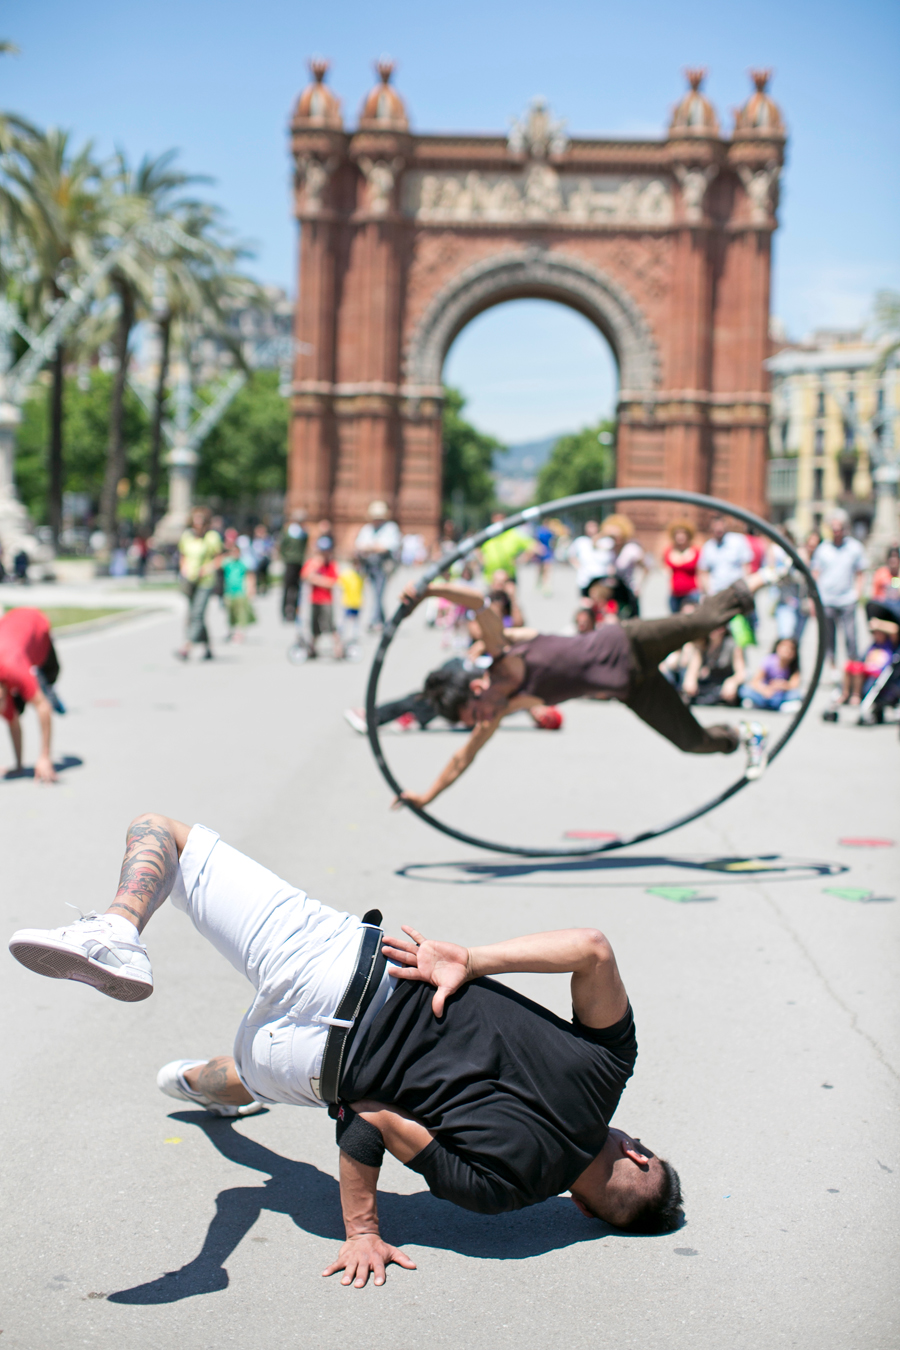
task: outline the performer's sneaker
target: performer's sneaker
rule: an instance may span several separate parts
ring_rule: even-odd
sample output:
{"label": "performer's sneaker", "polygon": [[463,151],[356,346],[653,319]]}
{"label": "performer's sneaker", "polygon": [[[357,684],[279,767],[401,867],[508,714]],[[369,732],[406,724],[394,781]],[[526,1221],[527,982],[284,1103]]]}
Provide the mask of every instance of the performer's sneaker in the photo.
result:
{"label": "performer's sneaker", "polygon": [[264,1104],[256,1101],[240,1105],[231,1105],[214,1102],[203,1094],[192,1089],[188,1085],[184,1075],[189,1070],[207,1062],[203,1060],[178,1060],[166,1064],[157,1074],[157,1084],[162,1092],[173,1098],[204,1106],[208,1112],[219,1117],[232,1118],[247,1116],[263,1110]]}
{"label": "performer's sneaker", "polygon": [[345,719],[352,728],[360,734],[367,735],[367,724],[364,710],[360,708],[349,708],[344,711],[343,715]]}
{"label": "performer's sneaker", "polygon": [[149,997],[153,990],[153,979],[150,961],[144,943],[124,940],[119,934],[118,926],[106,916],[92,912],[68,925],[54,930],[24,929],[15,933],[9,943],[10,952],[22,964],[34,972],[56,979],[70,979],[90,985],[108,996],[122,1001],[137,1002]]}
{"label": "performer's sneaker", "polygon": [[746,778],[751,781],[759,779],[766,768],[768,756],[768,730],[758,721],[740,723],[740,738],[745,747],[747,754],[747,767],[745,771]]}
{"label": "performer's sneaker", "polygon": [[402,734],[420,727],[418,721],[413,713],[408,712],[401,715],[392,722],[390,729],[395,734]]}

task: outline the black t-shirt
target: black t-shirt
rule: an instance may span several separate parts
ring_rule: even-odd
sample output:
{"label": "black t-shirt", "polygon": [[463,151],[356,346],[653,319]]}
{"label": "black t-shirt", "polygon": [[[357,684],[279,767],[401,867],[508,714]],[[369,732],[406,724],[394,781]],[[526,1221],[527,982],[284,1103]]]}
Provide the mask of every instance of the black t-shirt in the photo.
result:
{"label": "black t-shirt", "polygon": [[532,1205],[569,1188],[605,1144],[609,1123],[635,1062],[637,1050],[631,1007],[619,1023],[600,1031],[584,1027],[574,1017],[571,1024],[506,987],[486,978],[466,985],[448,1001],[441,1020],[432,1013],[433,987],[417,983],[402,983],[366,1031],[341,1082],[341,1097],[349,1102],[367,1098],[403,1108],[427,1127],[435,1139],[408,1165],[426,1178],[432,1194],[474,1211],[496,1213]]}

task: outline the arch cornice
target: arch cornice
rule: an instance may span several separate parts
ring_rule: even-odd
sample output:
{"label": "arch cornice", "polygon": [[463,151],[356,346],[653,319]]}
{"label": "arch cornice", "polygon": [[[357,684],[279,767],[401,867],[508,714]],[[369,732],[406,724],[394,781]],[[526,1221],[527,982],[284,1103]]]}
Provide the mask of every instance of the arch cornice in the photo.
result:
{"label": "arch cornice", "polygon": [[594,323],[611,344],[620,369],[620,400],[652,393],[660,383],[659,352],[648,321],[632,297],[605,273],[564,252],[539,248],[508,250],[470,266],[452,277],[431,300],[407,343],[404,365],[404,394],[414,398],[441,396],[441,372],[448,348],[466,323],[491,306],[515,298],[549,298],[574,308]]}

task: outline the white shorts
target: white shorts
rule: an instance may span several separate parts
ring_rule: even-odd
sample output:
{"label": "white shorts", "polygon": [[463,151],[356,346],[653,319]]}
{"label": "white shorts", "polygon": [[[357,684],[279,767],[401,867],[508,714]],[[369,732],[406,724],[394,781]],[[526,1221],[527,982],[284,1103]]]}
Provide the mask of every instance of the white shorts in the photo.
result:
{"label": "white shorts", "polygon": [[[217,833],[200,824],[193,826],[181,855],[179,876],[169,899],[190,916],[196,928],[253,984],[257,994],[236,1035],[233,1054],[240,1079],[255,1099],[265,1102],[312,1106],[325,1106],[317,1092],[327,1034],[338,1005],[356,969],[363,929],[360,918],[325,907],[220,840]],[[397,981],[386,972],[360,1026],[365,1028],[393,991]]]}

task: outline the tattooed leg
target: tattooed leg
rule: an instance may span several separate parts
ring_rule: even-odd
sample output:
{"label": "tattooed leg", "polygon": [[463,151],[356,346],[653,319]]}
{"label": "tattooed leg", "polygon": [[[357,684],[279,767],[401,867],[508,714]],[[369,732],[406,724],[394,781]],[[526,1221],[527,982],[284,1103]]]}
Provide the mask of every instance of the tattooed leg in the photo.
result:
{"label": "tattooed leg", "polygon": [[250,1103],[253,1099],[240,1081],[232,1057],[220,1056],[212,1059],[187,1071],[183,1077],[192,1090],[200,1092],[206,1097],[221,1104],[234,1105],[242,1105]]}
{"label": "tattooed leg", "polygon": [[126,848],[117,893],[107,912],[120,914],[129,920],[140,932],[171,891],[177,875],[178,859],[187,839],[189,826],[154,813],[143,813],[130,823],[126,840]]}

